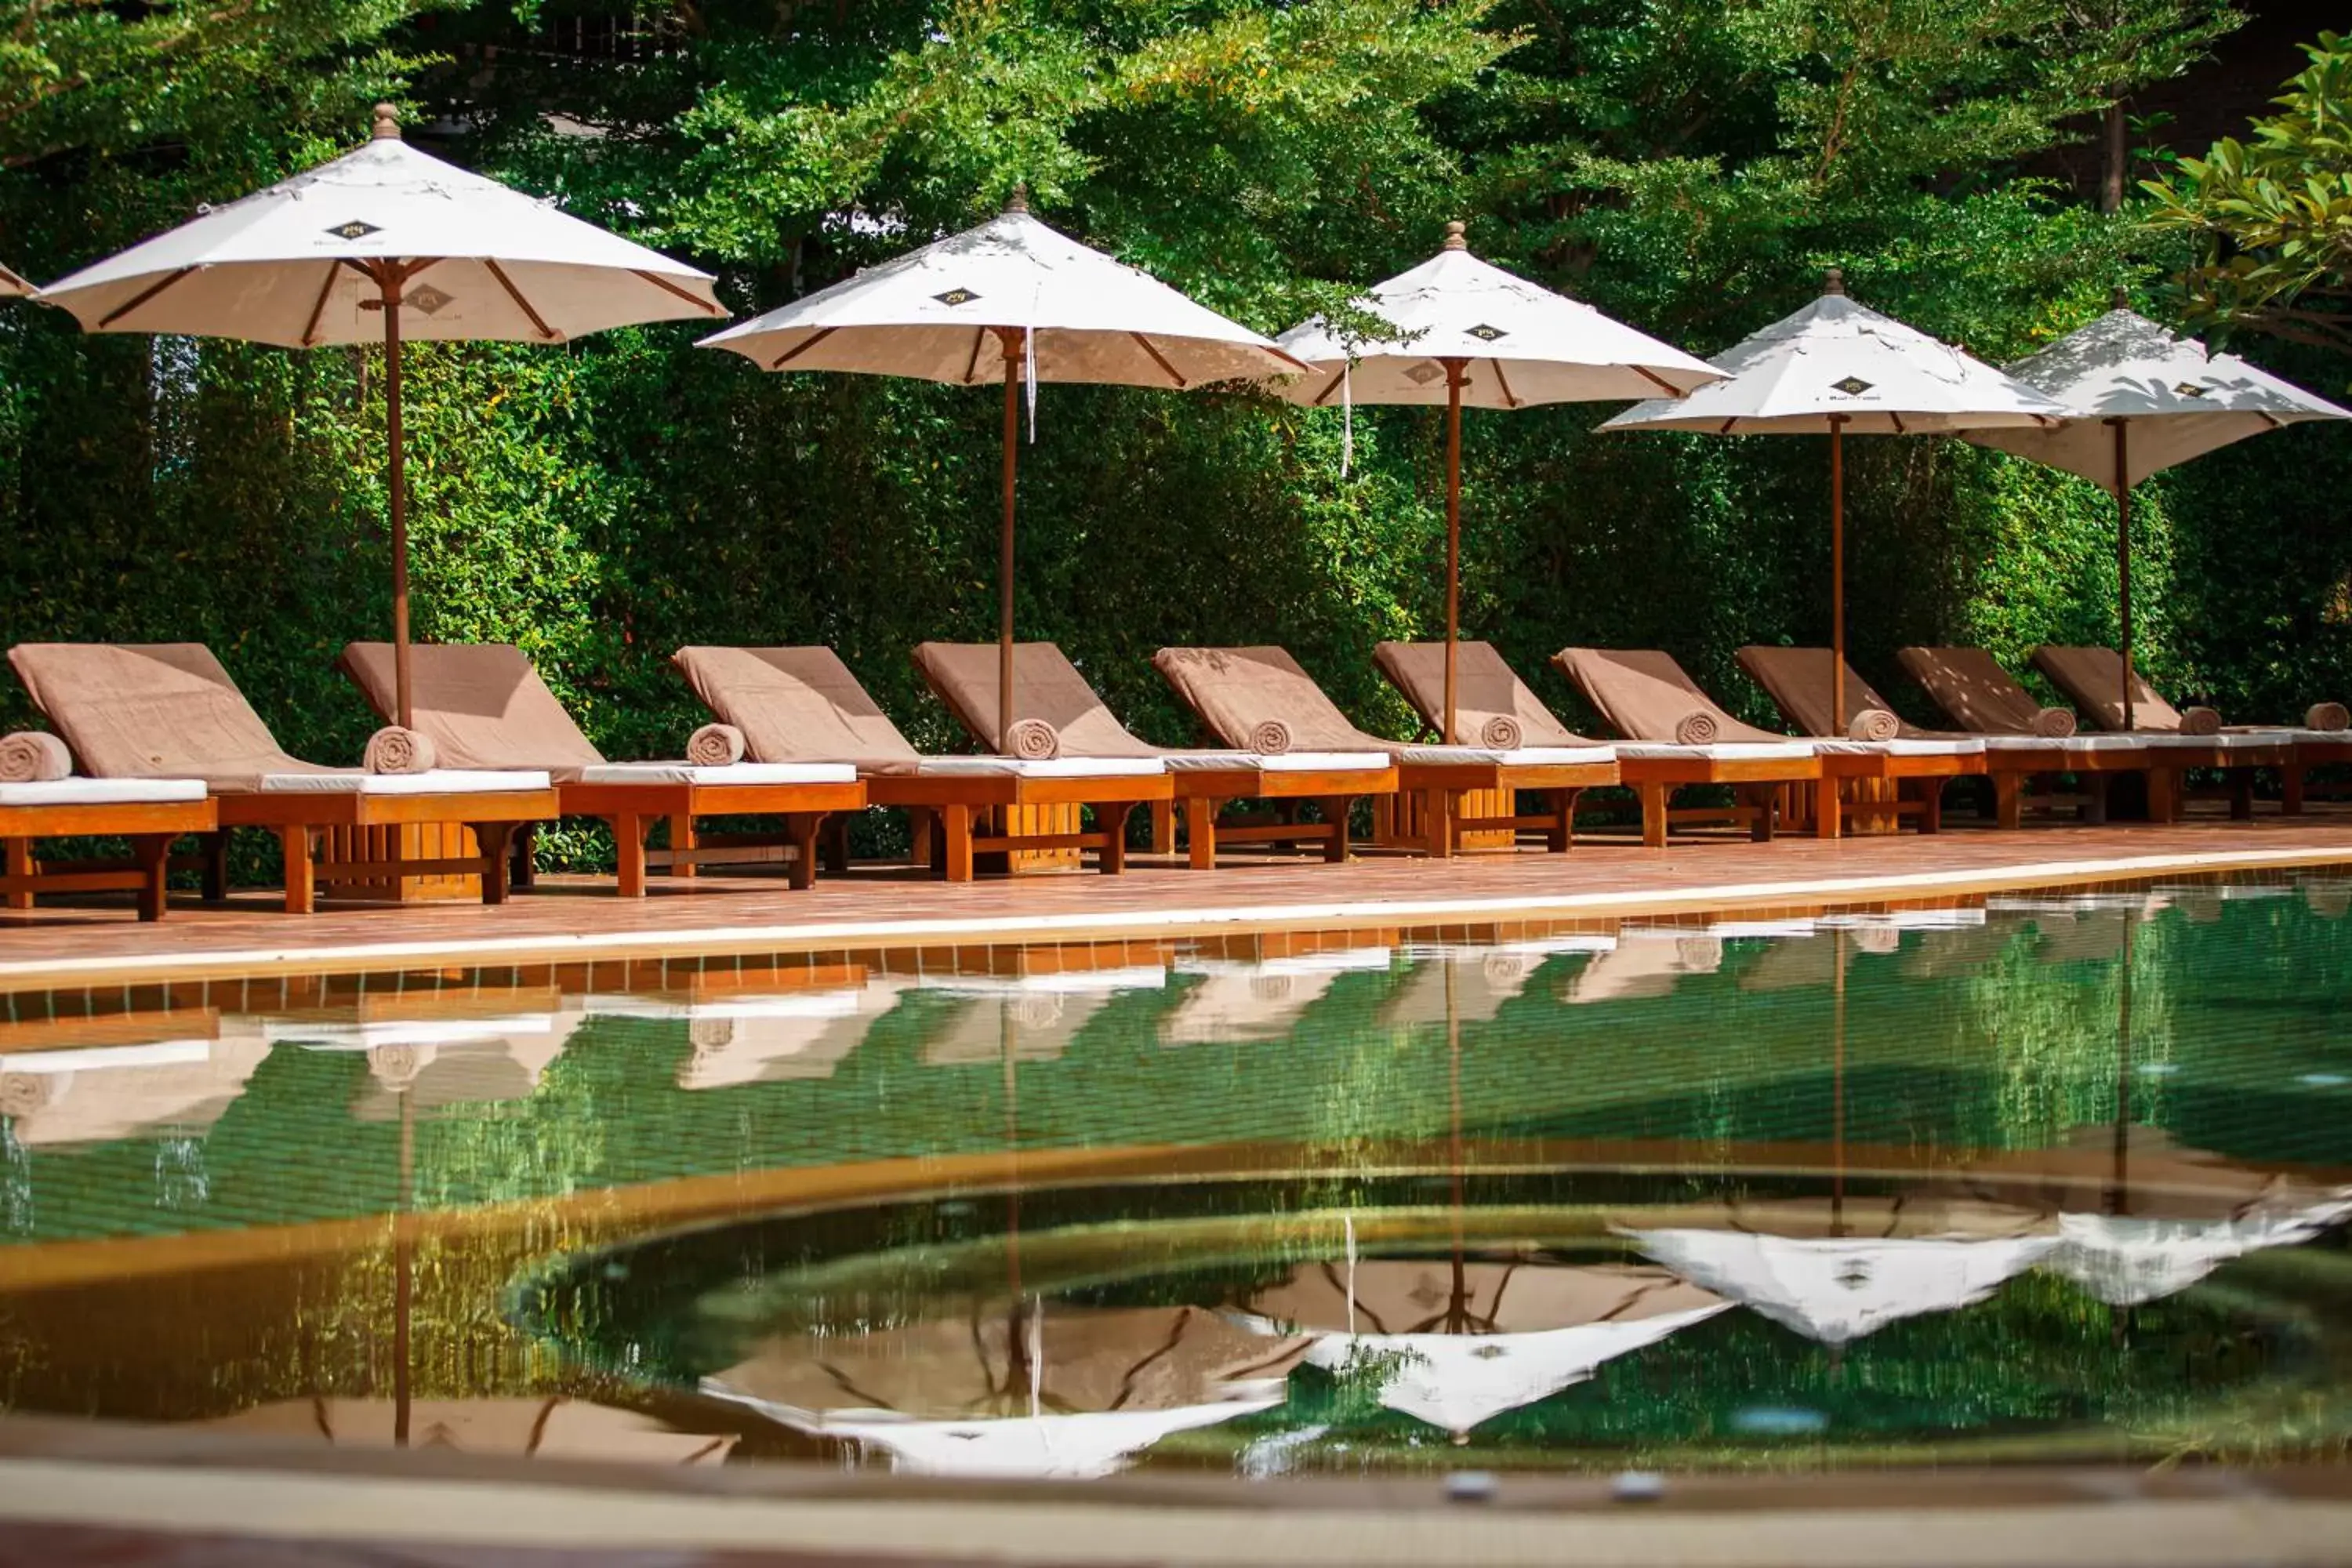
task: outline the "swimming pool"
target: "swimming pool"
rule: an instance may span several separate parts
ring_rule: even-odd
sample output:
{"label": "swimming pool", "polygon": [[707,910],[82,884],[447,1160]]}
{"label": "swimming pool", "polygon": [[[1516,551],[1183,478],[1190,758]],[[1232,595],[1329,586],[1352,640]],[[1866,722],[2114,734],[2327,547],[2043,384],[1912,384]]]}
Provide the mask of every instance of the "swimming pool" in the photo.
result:
{"label": "swimming pool", "polygon": [[774,1456],[940,1473],[1093,1476],[1141,1465],[1247,1477],[1404,1468],[1815,1468],[1985,1459],[2340,1458],[2352,1426],[2352,881],[2314,877],[2002,898],[1976,907],[1547,930],[1500,942],[1424,930],[713,963],[635,992],[546,972],[449,971],[131,994],[12,997],[0,1055],[0,1390],[11,1410],[217,1425],[247,1433],[705,1462]]}

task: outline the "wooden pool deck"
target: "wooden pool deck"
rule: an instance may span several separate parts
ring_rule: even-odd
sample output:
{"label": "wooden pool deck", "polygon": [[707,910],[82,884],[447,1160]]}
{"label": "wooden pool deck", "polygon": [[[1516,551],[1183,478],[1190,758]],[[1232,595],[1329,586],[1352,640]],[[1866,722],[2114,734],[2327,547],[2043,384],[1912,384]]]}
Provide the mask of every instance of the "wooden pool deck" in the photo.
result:
{"label": "wooden pool deck", "polygon": [[371,970],[648,962],[732,954],[784,954],[1202,937],[1249,931],[1398,931],[1427,940],[1505,940],[1615,921],[1735,910],[1758,914],[1948,903],[2032,887],[2113,883],[2158,878],[2352,865],[2352,808],[2294,817],[2195,818],[2184,823],[1950,829],[1940,835],[1755,843],[1725,837],[1651,850],[1626,837],[1586,838],[1564,857],[1521,849],[1439,861],[1371,854],[1343,865],[1280,858],[1188,871],[1180,860],[1138,856],[1120,878],[1081,872],[947,885],[902,868],[859,869],[793,892],[779,875],[656,879],[649,898],[620,900],[609,879],[551,878],[508,904],[336,905],[310,917],[288,916],[257,889],[215,907],[175,897],[168,921],[140,925],[121,900],[0,912],[0,991]]}

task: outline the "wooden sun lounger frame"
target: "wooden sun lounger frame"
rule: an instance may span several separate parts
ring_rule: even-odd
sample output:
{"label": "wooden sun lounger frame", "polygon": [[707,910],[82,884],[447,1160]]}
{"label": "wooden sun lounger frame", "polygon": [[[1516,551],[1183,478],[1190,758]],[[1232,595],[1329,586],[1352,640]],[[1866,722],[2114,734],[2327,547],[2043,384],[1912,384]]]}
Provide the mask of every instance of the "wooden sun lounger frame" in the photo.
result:
{"label": "wooden sun lounger frame", "polygon": [[[1126,869],[1126,827],[1134,807],[1174,799],[1173,781],[1169,773],[1046,777],[977,772],[947,775],[868,773],[863,778],[866,805],[905,808],[920,815],[916,837],[919,851],[928,838],[931,868],[950,883],[973,881],[979,855],[1069,848],[1097,853],[1098,871],[1114,876]],[[987,834],[974,831],[979,813],[987,811],[1044,805],[1093,806],[1097,816],[1095,830],[1064,834]],[[835,840],[835,852],[845,860],[845,846]]]}
{"label": "wooden sun lounger frame", "polygon": [[[741,861],[738,849],[765,845],[788,848],[787,886],[803,890],[813,885],[818,866],[818,839],[827,817],[861,811],[868,803],[868,789],[864,782],[713,784],[680,780],[617,783],[574,781],[557,785],[558,814],[603,819],[614,834],[617,854],[617,892],[622,898],[646,897],[648,870],[647,832],[657,819],[669,822],[668,869],[674,877],[693,878],[699,864]],[[782,835],[727,835],[704,840],[697,832],[695,819],[719,816],[772,816],[783,818]]]}
{"label": "wooden sun lounger frame", "polygon": [[[502,904],[508,897],[509,850],[518,829],[558,816],[556,789],[548,788],[402,795],[291,791],[225,792],[215,795],[220,831],[208,837],[200,863],[205,900],[216,902],[226,896],[226,835],[234,827],[270,829],[279,837],[285,863],[284,908],[288,913],[314,913],[320,879],[353,882],[389,881],[410,876],[478,875],[484,905]],[[352,828],[459,823],[474,833],[481,852],[475,857],[341,861],[318,859],[319,836],[330,828]]]}
{"label": "wooden sun lounger frame", "polygon": [[[1905,816],[1915,817],[1917,832],[1931,835],[1941,831],[1942,793],[1951,780],[1965,776],[1983,776],[1990,771],[1988,752],[1906,755],[1885,752],[1852,752],[1825,751],[1820,754],[1822,776],[1814,792],[1816,837],[1831,840],[1842,836],[1843,818],[1893,818],[1898,826]],[[1894,782],[1899,793],[1894,800],[1844,802],[1838,787],[1847,781]],[[1906,784],[1916,793],[1906,799],[1899,792]]]}
{"label": "wooden sun lounger frame", "polygon": [[[1240,762],[1232,767],[1171,769],[1172,800],[1168,805],[1153,805],[1153,851],[1172,854],[1173,820],[1180,806],[1185,826],[1187,865],[1192,869],[1213,869],[1220,844],[1320,844],[1327,863],[1343,863],[1351,847],[1349,817],[1355,797],[1393,794],[1401,787],[1399,768],[1272,771]],[[1252,799],[1276,802],[1280,821],[1238,821],[1219,825],[1219,815],[1233,802]],[[1297,802],[1318,802],[1322,820],[1316,823],[1297,822],[1292,814]]]}
{"label": "wooden sun lounger frame", "polygon": [[[1573,847],[1574,809],[1584,789],[1614,786],[1624,781],[1619,761],[1576,763],[1515,764],[1480,762],[1438,763],[1399,761],[1396,769],[1400,791],[1419,796],[1423,831],[1418,842],[1422,852],[1433,858],[1450,858],[1460,852],[1463,835],[1475,832],[1534,830],[1542,834],[1547,853],[1564,853]],[[1546,796],[1548,809],[1529,815],[1513,810],[1502,816],[1467,816],[1461,814],[1462,797],[1478,792],[1503,792],[1515,807],[1519,791]]]}
{"label": "wooden sun lounger frame", "polygon": [[[213,797],[189,801],[64,803],[0,805],[0,841],[5,841],[5,870],[0,870],[0,896],[11,910],[30,910],[40,892],[132,890],[139,921],[155,921],[164,918],[170,846],[183,835],[215,833],[218,819]],[[41,865],[32,852],[35,838],[127,837],[132,849],[131,865],[79,862]]]}

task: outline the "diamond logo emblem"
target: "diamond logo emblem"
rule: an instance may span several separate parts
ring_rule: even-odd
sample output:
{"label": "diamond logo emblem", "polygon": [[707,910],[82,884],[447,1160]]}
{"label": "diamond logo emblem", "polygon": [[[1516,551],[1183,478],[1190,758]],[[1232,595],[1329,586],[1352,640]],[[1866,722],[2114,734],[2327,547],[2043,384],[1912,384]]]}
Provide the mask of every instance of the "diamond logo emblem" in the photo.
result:
{"label": "diamond logo emblem", "polygon": [[1424,362],[1416,364],[1404,372],[1406,378],[1421,385],[1425,385],[1440,377],[1444,374],[1442,368],[1434,364]]}
{"label": "diamond logo emblem", "polygon": [[961,288],[953,288],[932,297],[939,301],[950,307],[958,307],[981,298],[974,291]]}
{"label": "diamond logo emblem", "polygon": [[2201,384],[2184,382],[2177,384],[2174,390],[2180,395],[2189,397],[2200,397],[2205,396],[2209,389]]}
{"label": "diamond logo emblem", "polygon": [[453,296],[432,287],[429,286],[409,292],[403,302],[430,317],[454,301]]}
{"label": "diamond logo emblem", "polygon": [[379,226],[356,219],[329,228],[325,231],[331,236],[349,241],[354,241],[380,232]]}
{"label": "diamond logo emblem", "polygon": [[1858,1258],[1847,1262],[1834,1277],[1837,1282],[1850,1290],[1861,1290],[1872,1282],[1872,1271],[1865,1262]]}
{"label": "diamond logo emblem", "polygon": [[1850,376],[1832,384],[1833,388],[1851,396],[1856,396],[1871,389],[1874,384],[1857,376]]}
{"label": "diamond logo emblem", "polygon": [[1507,335],[1507,331],[1488,324],[1482,323],[1467,329],[1467,335],[1487,342],[1492,342]]}

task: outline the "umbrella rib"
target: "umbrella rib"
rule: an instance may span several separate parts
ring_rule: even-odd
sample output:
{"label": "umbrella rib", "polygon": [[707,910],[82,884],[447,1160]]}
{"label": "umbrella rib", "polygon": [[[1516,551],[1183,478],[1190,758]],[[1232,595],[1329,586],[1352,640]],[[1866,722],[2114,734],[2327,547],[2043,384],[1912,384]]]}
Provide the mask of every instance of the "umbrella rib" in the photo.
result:
{"label": "umbrella rib", "polygon": [[962,380],[965,385],[973,384],[976,380],[978,362],[985,343],[988,329],[983,326],[975,329],[971,352]]}
{"label": "umbrella rib", "polygon": [[1515,409],[1522,405],[1509,386],[1502,363],[1498,358],[1490,357],[1489,362],[1494,369],[1507,407]]}
{"label": "umbrella rib", "polygon": [[827,327],[820,329],[800,343],[782,355],[771,363],[770,370],[780,370],[795,359],[832,335],[835,329]]}
{"label": "umbrella rib", "polygon": [[1895,432],[1897,436],[1909,434],[1903,424],[1899,412],[1889,409],[1888,416],[1894,427]]}
{"label": "umbrella rib", "polygon": [[1678,399],[1685,395],[1677,389],[1669,382],[1659,376],[1645,367],[1639,365],[1630,366],[1637,374],[1663,390],[1669,398]]}
{"label": "umbrella rib", "polygon": [[1340,387],[1348,372],[1344,363],[1342,370],[1334,375],[1330,381],[1313,401],[1312,405],[1318,407],[1325,406],[1328,401]]}
{"label": "umbrella rib", "polygon": [[326,304],[341,268],[339,261],[331,261],[312,309],[307,321],[300,341],[304,347],[316,346],[318,328]]}
{"label": "umbrella rib", "polygon": [[701,299],[656,274],[642,269],[632,269],[635,276],[692,305],[708,314],[723,314],[721,308]]}
{"label": "umbrella rib", "polygon": [[165,290],[197,269],[194,267],[186,267],[178,269],[141,292],[126,303],[101,318],[98,325],[100,330],[106,329],[147,303]]}
{"label": "umbrella rib", "polygon": [[1129,335],[1170,378],[1177,390],[1188,389],[1189,383],[1142,331],[1131,331]]}
{"label": "umbrella rib", "polygon": [[558,337],[494,258],[484,258],[484,266],[531,323],[543,340],[553,341]]}

